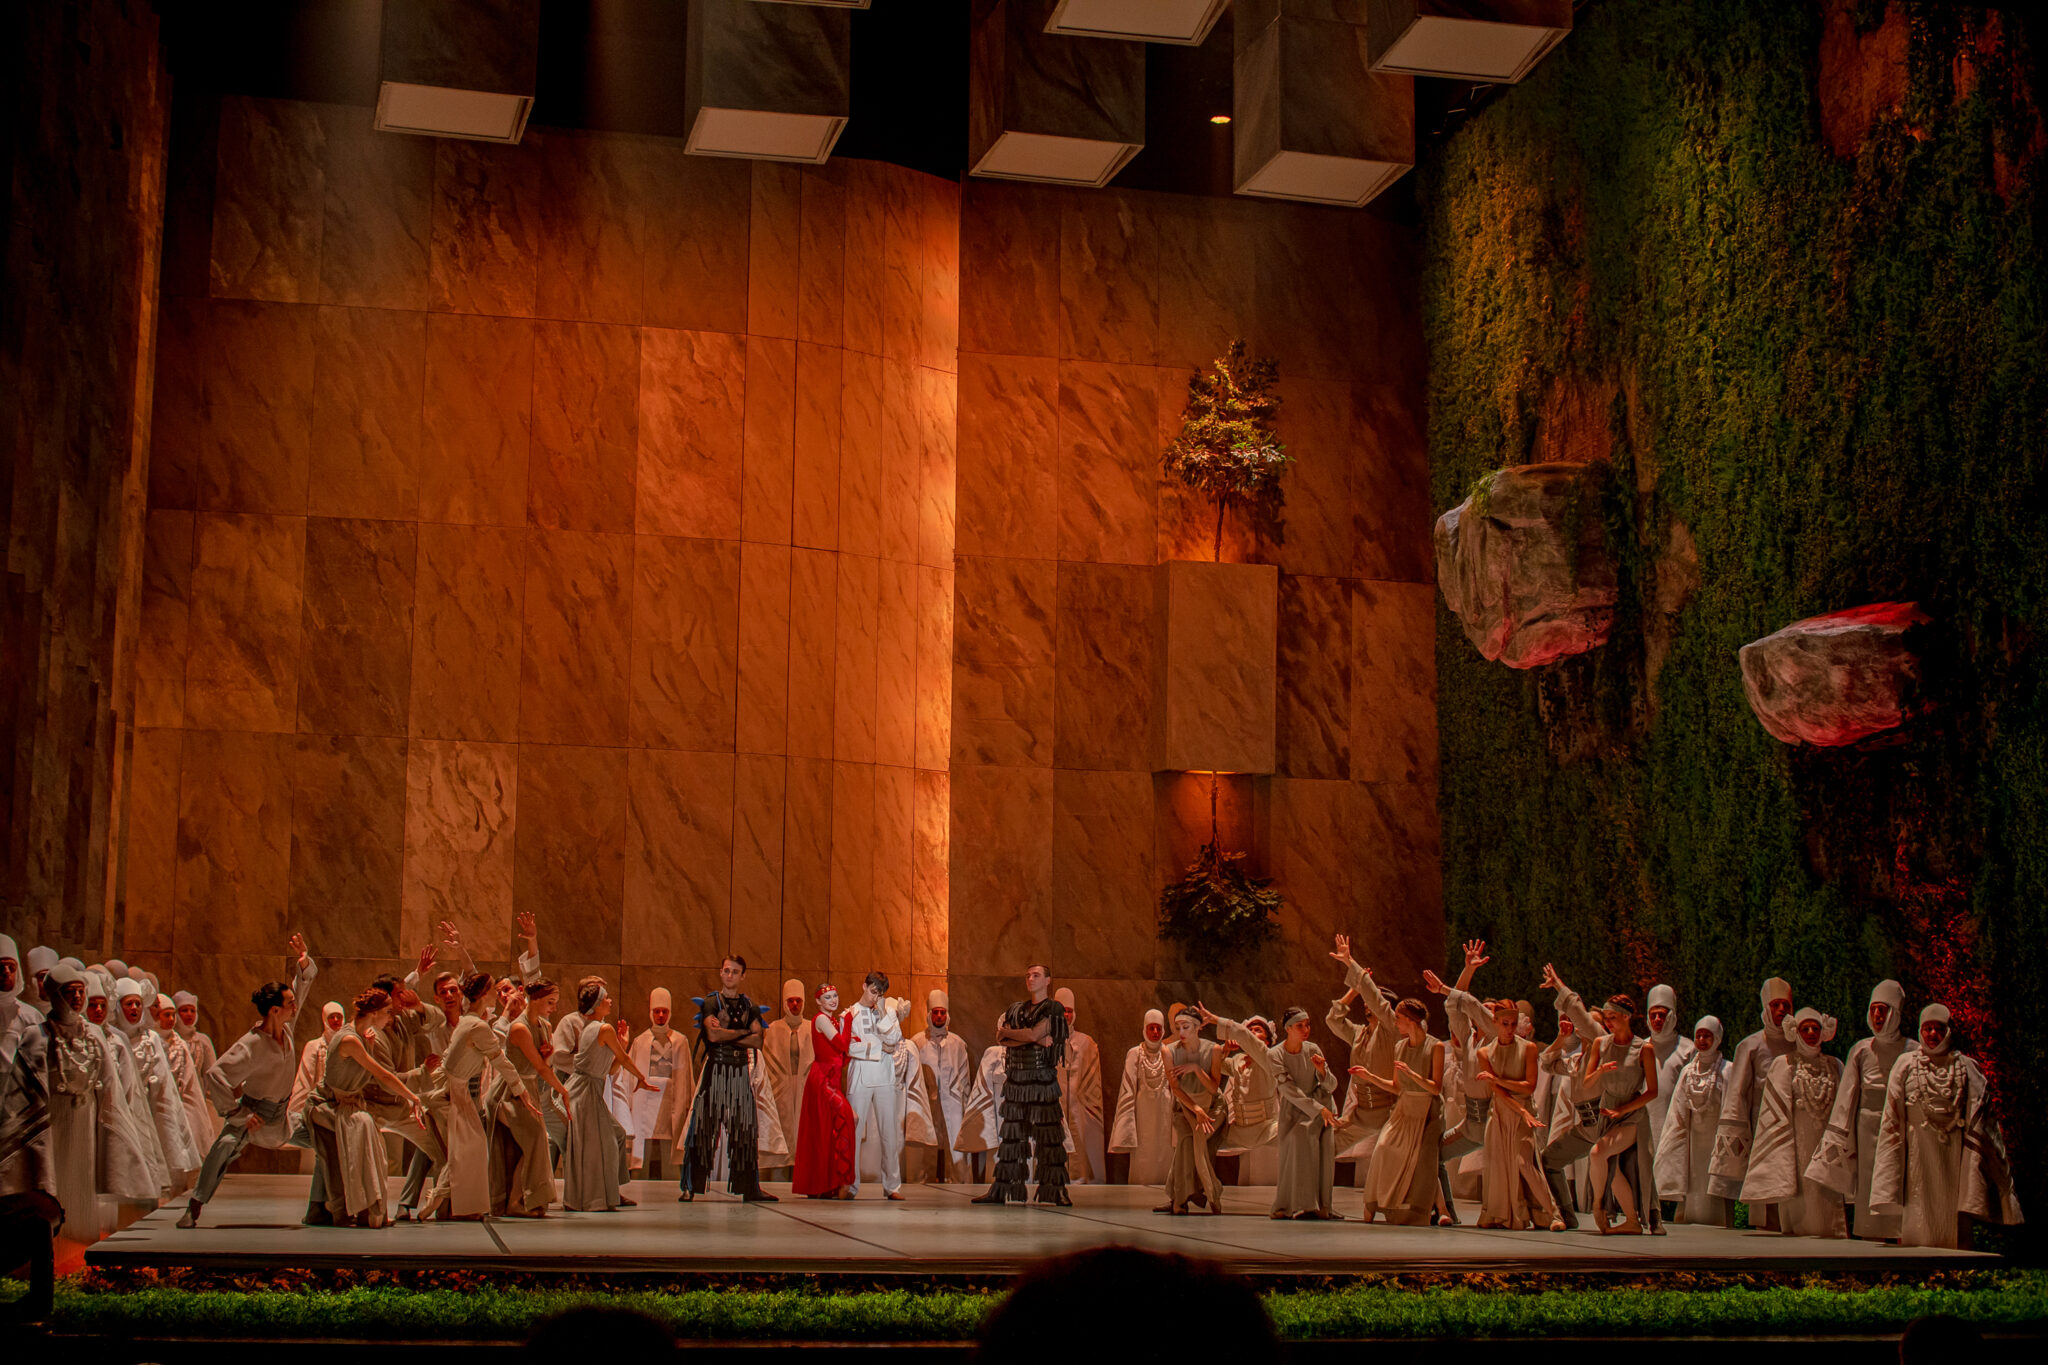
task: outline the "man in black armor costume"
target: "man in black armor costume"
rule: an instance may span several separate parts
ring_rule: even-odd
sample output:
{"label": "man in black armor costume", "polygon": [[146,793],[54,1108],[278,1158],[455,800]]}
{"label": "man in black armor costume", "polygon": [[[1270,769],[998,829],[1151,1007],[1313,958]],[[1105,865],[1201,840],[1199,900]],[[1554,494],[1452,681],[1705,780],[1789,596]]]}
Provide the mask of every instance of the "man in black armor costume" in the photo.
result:
{"label": "man in black armor costume", "polygon": [[758,1176],[757,1111],[749,1070],[751,1053],[759,1048],[765,1034],[759,1009],[740,989],[747,968],[743,957],[727,956],[720,967],[721,989],[704,999],[698,1026],[703,1063],[684,1146],[679,1202],[689,1202],[706,1187],[721,1133],[725,1136],[730,1190],[749,1202],[776,1202],[776,1198],[761,1189]]}
{"label": "man in black armor costume", "polygon": [[1037,1202],[1069,1206],[1062,1106],[1057,1063],[1065,1054],[1069,1028],[1063,1005],[1049,998],[1050,973],[1043,964],[1031,965],[1024,979],[1030,999],[1013,1004],[1003,1016],[996,1041],[1006,1047],[1006,1072],[1000,1116],[998,1161],[991,1186],[975,1203],[1026,1202],[1031,1160],[1036,1159]]}

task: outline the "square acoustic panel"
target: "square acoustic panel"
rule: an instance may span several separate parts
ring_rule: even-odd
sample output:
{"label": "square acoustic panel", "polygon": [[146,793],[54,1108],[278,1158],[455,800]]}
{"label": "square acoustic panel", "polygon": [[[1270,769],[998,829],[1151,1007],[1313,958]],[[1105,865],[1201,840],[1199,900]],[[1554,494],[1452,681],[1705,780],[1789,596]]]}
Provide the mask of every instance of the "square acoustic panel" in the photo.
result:
{"label": "square acoustic panel", "polygon": [[507,143],[519,143],[533,102],[528,96],[386,81],[381,84],[374,125],[377,130]]}
{"label": "square acoustic panel", "polygon": [[1410,169],[1410,164],[1282,150],[1276,153],[1235,189],[1240,194],[1353,207],[1363,206]]}
{"label": "square acoustic panel", "polygon": [[1573,0],[1370,0],[1367,24],[1374,71],[1498,83],[1517,83],[1571,31]]}
{"label": "square acoustic panel", "polygon": [[508,143],[520,141],[534,99],[539,39],[539,0],[390,0],[383,7],[380,41],[380,85],[373,126],[384,131]]}
{"label": "square acoustic panel", "polygon": [[826,161],[848,121],[850,107],[850,7],[789,3],[773,0],[689,0],[684,98],[689,129],[684,147],[689,154],[816,164]]}
{"label": "square acoustic panel", "polygon": [[1198,45],[1205,41],[1229,0],[1058,0],[1045,29],[1047,33],[1144,41],[1163,44]]}
{"label": "square acoustic panel", "polygon": [[970,39],[969,166],[974,176],[1101,187],[1143,148],[1145,121],[1145,46],[1140,42],[1050,32],[1048,25],[1056,9],[1054,0],[998,0],[975,16]]}

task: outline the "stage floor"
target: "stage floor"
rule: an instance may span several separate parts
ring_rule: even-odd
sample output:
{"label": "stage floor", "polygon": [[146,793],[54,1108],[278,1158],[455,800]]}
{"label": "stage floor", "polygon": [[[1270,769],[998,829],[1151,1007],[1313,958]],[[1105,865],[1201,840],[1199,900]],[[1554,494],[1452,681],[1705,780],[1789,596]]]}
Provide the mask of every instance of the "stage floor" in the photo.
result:
{"label": "stage floor", "polygon": [[586,1273],[990,1274],[1008,1272],[1038,1258],[1112,1243],[1217,1260],[1248,1274],[1314,1275],[1456,1270],[1653,1273],[1670,1270],[1909,1271],[1992,1263],[1989,1255],[1683,1226],[1659,1237],[1602,1237],[1589,1232],[1516,1232],[1473,1228],[1473,1206],[1460,1205],[1464,1227],[1440,1229],[1361,1225],[1361,1193],[1340,1188],[1337,1208],[1354,1222],[1272,1221],[1269,1188],[1230,1188],[1224,1216],[1172,1217],[1152,1212],[1159,1190],[1124,1186],[1074,1187],[1072,1208],[974,1206],[979,1186],[905,1186],[906,1201],[889,1203],[873,1188],[851,1202],[790,1198],[786,1186],[768,1186],[781,1203],[746,1205],[721,1193],[680,1204],[671,1182],[634,1182],[629,1191],[639,1206],[610,1213],[551,1213],[545,1218],[398,1225],[377,1231],[301,1227],[308,1176],[229,1176],[198,1229],[175,1228],[183,1203],[166,1206],[87,1251],[91,1267],[480,1269]]}

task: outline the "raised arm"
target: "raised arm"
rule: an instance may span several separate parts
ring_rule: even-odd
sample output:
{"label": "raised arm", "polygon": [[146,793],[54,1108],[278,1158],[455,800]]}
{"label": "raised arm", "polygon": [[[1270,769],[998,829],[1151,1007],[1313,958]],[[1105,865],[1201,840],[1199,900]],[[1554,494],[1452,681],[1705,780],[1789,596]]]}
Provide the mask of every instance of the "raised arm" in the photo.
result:
{"label": "raised arm", "polygon": [[1566,985],[1551,964],[1545,964],[1543,987],[1556,991],[1556,1006],[1560,1015],[1571,1020],[1576,1031],[1591,1044],[1591,1040],[1605,1035],[1605,1029],[1586,1009],[1580,996]]}
{"label": "raised arm", "polygon": [[1205,1025],[1215,1027],[1219,1039],[1237,1045],[1249,1065],[1262,1073],[1271,1074],[1274,1070],[1267,1044],[1262,1043],[1243,1023],[1218,1016],[1198,1002],[1196,1008]]}
{"label": "raised arm", "polygon": [[331,1045],[338,1049],[339,1054],[357,1062],[381,1085],[399,1095],[411,1106],[417,1118],[420,1099],[407,1087],[402,1078],[379,1062],[362,1043],[359,1038],[351,1034],[342,1034],[333,1040]]}
{"label": "raised arm", "polygon": [[522,949],[516,963],[523,984],[531,984],[542,976],[542,965],[537,946],[537,930],[535,918],[530,912],[521,912],[514,917]]}
{"label": "raised arm", "polygon": [[651,1083],[639,1066],[634,1063],[626,1046],[620,1042],[615,1027],[609,1023],[602,1023],[598,1033],[598,1040],[610,1050],[621,1065],[636,1078],[637,1089],[652,1089]]}

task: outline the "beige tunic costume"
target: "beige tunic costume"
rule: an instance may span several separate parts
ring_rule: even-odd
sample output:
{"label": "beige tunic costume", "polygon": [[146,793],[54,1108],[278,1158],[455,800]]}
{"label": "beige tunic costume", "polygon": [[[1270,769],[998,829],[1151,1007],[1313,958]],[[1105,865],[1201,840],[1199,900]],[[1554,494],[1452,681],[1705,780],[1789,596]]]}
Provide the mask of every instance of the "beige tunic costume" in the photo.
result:
{"label": "beige tunic costume", "polygon": [[1800,1039],[1795,1026],[1802,1021],[1822,1020],[1822,1041],[1833,1036],[1836,1021],[1807,1008],[1785,1021],[1784,1032],[1794,1043],[1794,1051],[1772,1063],[1764,1076],[1748,1165],[1742,1188],[1742,1199],[1754,1207],[1770,1205],[1776,1209],[1776,1226],[1783,1234],[1835,1238],[1847,1237],[1842,1194],[1803,1174],[1819,1149],[1834,1108],[1841,1063]]}
{"label": "beige tunic costume", "polygon": [[369,1092],[374,1081],[361,1062],[341,1051],[349,1040],[362,1042],[357,1024],[351,1021],[331,1036],[323,1080],[308,1113],[319,1158],[327,1164],[326,1207],[333,1217],[362,1217],[369,1226],[380,1226],[386,1221],[384,1188],[387,1171],[383,1144]]}
{"label": "beige tunic costume", "polygon": [[1212,1211],[1221,1213],[1221,1186],[1213,1161],[1228,1126],[1217,1058],[1218,1043],[1196,1036],[1191,1049],[1178,1039],[1167,1047],[1168,1070],[1191,1064],[1218,1078],[1214,1089],[1208,1088],[1198,1076],[1177,1077],[1179,1091],[1202,1112],[1209,1116],[1214,1126],[1207,1134],[1198,1131],[1186,1104],[1176,1099],[1172,1125],[1174,1150],[1165,1188],[1170,1205],[1179,1207],[1200,1196]]}
{"label": "beige tunic costume", "polygon": [[445,1158],[421,1206],[422,1217],[445,1204],[447,1218],[481,1218],[492,1210],[489,1157],[483,1116],[471,1094],[471,1083],[488,1065],[497,1073],[494,1085],[509,1093],[513,1104],[529,1095],[528,1085],[506,1055],[504,1044],[488,1020],[471,1012],[457,1020],[441,1063],[448,1096]]}
{"label": "beige tunic costume", "polygon": [[[1142,1041],[1126,1053],[1116,1113],[1107,1150],[1130,1154],[1127,1182],[1132,1185],[1163,1185],[1172,1160],[1174,1102],[1168,1089],[1164,1041]],[[1157,1024],[1164,1035],[1164,1015],[1154,1008],[1145,1012],[1144,1025]]]}
{"label": "beige tunic costume", "polygon": [[1314,1061],[1323,1055],[1317,1044],[1306,1041],[1292,1053],[1283,1040],[1265,1053],[1274,1073],[1280,1109],[1277,1122],[1278,1173],[1271,1213],[1274,1217],[1331,1216],[1337,1131],[1324,1122],[1325,1113],[1333,1113],[1338,1086],[1332,1067],[1317,1068]]}
{"label": "beige tunic costume", "polygon": [[[1888,1081],[1871,1189],[1871,1208],[1901,1217],[1901,1245],[1958,1248],[1964,1245],[1963,1215],[2003,1226],[2023,1222],[1999,1128],[1991,1113],[1983,1074],[1969,1056],[1956,1052],[1947,1037],[1938,1051],[1927,1047],[1901,1057]],[[1949,1022],[1946,1007],[1930,1004],[1920,1018]]]}
{"label": "beige tunic costume", "polygon": [[[1439,1147],[1443,1128],[1441,1097],[1425,1088],[1420,1079],[1435,1075],[1437,1055],[1444,1044],[1426,1034],[1418,1044],[1402,1038],[1395,1046],[1395,1061],[1407,1065],[1409,1073],[1396,1072],[1400,1089],[1374,1147],[1365,1185],[1365,1213],[1368,1220],[1377,1212],[1391,1224],[1426,1225],[1435,1209]],[[1380,1027],[1392,1030],[1390,1010]]]}
{"label": "beige tunic costume", "polygon": [[[1326,1027],[1348,1047],[1347,1067],[1362,1066],[1383,1077],[1392,1071],[1397,1033],[1381,1021],[1381,1016],[1391,1017],[1383,994],[1355,963],[1347,967],[1347,985],[1365,1001],[1374,1021],[1362,1026],[1351,1019],[1343,999],[1334,1000],[1325,1018]],[[1337,1159],[1357,1162],[1357,1182],[1362,1185],[1374,1146],[1395,1102],[1393,1097],[1355,1076],[1349,1076],[1336,1139]]]}
{"label": "beige tunic costume", "polygon": [[[1485,1111],[1482,1158],[1480,1227],[1522,1228],[1533,1223],[1532,1206],[1544,1212],[1544,1226],[1548,1225],[1553,1208],[1547,1185],[1535,1161],[1535,1131],[1506,1099],[1489,1088],[1490,1102]],[[1475,1061],[1500,1079],[1520,1082],[1534,1079],[1539,1049],[1532,1040],[1516,1037],[1510,1043],[1490,1042],[1477,1048]],[[1526,1109],[1533,1098],[1533,1093],[1517,1100]]]}
{"label": "beige tunic costume", "polygon": [[1280,1105],[1277,1078],[1268,1054],[1270,1045],[1263,1042],[1251,1031],[1249,1020],[1240,1025],[1234,1021],[1219,1021],[1219,1036],[1239,1049],[1225,1058],[1225,1099],[1230,1125],[1218,1155],[1238,1157],[1238,1185],[1243,1186],[1269,1186],[1277,1183],[1279,1154],[1276,1145]]}
{"label": "beige tunic costume", "polygon": [[1656,1165],[1660,1198],[1678,1202],[1674,1221],[1727,1227],[1731,1222],[1730,1202],[1710,1190],[1710,1165],[1724,1097],[1727,1062],[1718,1045],[1724,1032],[1720,1020],[1708,1015],[1697,1022],[1693,1031],[1711,1030],[1717,1046],[1704,1053],[1697,1050],[1675,1078],[1658,1145]]}
{"label": "beige tunic costume", "polygon": [[1870,1205],[1870,1191],[1889,1075],[1901,1056],[1918,1049],[1918,1043],[1902,1035],[1904,993],[1898,982],[1887,979],[1872,990],[1871,1003],[1888,1005],[1885,1028],[1854,1044],[1845,1062],[1827,1132],[1805,1174],[1840,1193],[1856,1211],[1852,1232],[1859,1239],[1894,1240],[1900,1236],[1900,1218],[1876,1212]]}

